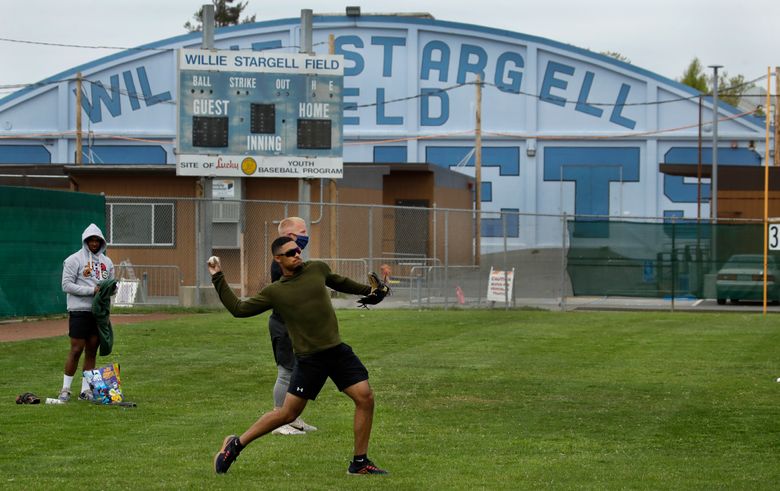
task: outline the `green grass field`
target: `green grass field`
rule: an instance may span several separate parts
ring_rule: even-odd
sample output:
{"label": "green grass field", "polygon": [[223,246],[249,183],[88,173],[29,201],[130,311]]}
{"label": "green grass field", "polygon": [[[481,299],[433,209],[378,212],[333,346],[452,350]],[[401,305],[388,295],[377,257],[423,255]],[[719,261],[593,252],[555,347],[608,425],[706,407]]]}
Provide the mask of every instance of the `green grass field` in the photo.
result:
{"label": "green grass field", "polygon": [[297,438],[269,435],[251,444],[225,476],[214,476],[211,462],[225,435],[241,432],[272,405],[271,392],[276,373],[267,332],[267,316],[237,320],[224,313],[188,315],[173,320],[116,327],[115,353],[97,362],[121,362],[124,393],[138,408],[101,407],[77,401],[64,406],[16,406],[14,396],[25,391],[56,397],[68,341],[65,337],[0,344],[0,487],[22,489],[149,488],[261,489],[776,489],[780,480],[780,364],[780,317],[736,314],[638,313],[559,313],[524,311],[372,311],[339,311],[342,335],[369,368],[378,404],[369,456],[392,473],[386,477],[347,477],[346,467],[352,451],[352,403],[329,382],[316,402],[310,403],[303,417],[321,430]]}

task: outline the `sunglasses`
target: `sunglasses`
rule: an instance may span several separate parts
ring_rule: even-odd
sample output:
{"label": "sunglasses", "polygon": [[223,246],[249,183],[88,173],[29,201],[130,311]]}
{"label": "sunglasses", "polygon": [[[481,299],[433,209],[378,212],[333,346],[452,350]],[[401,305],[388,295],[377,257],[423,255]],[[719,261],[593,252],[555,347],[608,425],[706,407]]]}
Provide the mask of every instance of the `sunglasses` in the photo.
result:
{"label": "sunglasses", "polygon": [[296,256],[297,255],[301,254],[301,249],[296,247],[296,248],[289,250],[284,253],[279,255],[280,256],[285,256],[291,258]]}

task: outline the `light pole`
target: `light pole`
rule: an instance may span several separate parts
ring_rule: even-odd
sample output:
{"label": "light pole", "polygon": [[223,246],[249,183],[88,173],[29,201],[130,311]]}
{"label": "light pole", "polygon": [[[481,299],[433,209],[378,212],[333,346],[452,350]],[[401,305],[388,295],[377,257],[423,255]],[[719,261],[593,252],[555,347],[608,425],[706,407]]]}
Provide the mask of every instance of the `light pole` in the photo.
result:
{"label": "light pole", "polygon": [[717,223],[718,211],[718,162],[717,158],[718,154],[718,119],[719,114],[718,107],[718,69],[723,67],[720,65],[710,65],[709,67],[713,69],[713,107],[712,124],[713,138],[712,142],[711,179],[711,211],[712,219]]}

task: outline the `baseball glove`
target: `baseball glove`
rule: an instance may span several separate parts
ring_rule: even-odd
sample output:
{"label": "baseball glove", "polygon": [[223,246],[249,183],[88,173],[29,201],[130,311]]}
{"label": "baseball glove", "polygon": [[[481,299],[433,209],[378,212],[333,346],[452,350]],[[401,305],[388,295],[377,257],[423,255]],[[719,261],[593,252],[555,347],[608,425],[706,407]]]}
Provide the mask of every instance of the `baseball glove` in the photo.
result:
{"label": "baseball glove", "polygon": [[17,396],[16,400],[16,404],[40,404],[40,400],[34,393],[27,392]]}
{"label": "baseball glove", "polygon": [[390,289],[385,282],[384,283],[375,272],[368,273],[368,278],[371,289],[370,293],[357,300],[358,304],[367,309],[369,305],[375,305],[381,302],[386,296],[390,294]]}

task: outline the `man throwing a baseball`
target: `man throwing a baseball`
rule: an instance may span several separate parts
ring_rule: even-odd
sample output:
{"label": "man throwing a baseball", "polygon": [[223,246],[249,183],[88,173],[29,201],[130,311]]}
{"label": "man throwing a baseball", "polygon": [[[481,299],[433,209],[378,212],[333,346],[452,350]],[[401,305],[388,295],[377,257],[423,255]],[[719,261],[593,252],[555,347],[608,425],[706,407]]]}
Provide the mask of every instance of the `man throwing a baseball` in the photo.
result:
{"label": "man throwing a baseball", "polygon": [[238,299],[225,280],[218,258],[210,258],[208,266],[212,281],[224,306],[236,317],[251,317],[273,308],[284,318],[292,343],[297,363],[282,407],[265,413],[240,436],[227,436],[214,460],[216,473],[226,473],[244,448],[253,441],[279,427],[295,420],[303,411],[308,401],[315,399],[329,376],[337,387],[354,401],[354,455],[347,472],[354,475],[387,474],[385,470],[376,467],[367,455],[374,410],[374,396],[368,381],[368,371],[349,346],[341,341],[337,319],[326,287],[345,293],[364,295],[361,301],[368,298],[370,303],[378,303],[389,291],[386,285],[380,284],[374,288],[333,273],[325,263],[318,261],[303,262],[300,256],[301,251],[293,239],[287,236],[276,239],[272,244],[272,253],[282,272],[282,278],[266,287],[253,297],[245,301]]}

